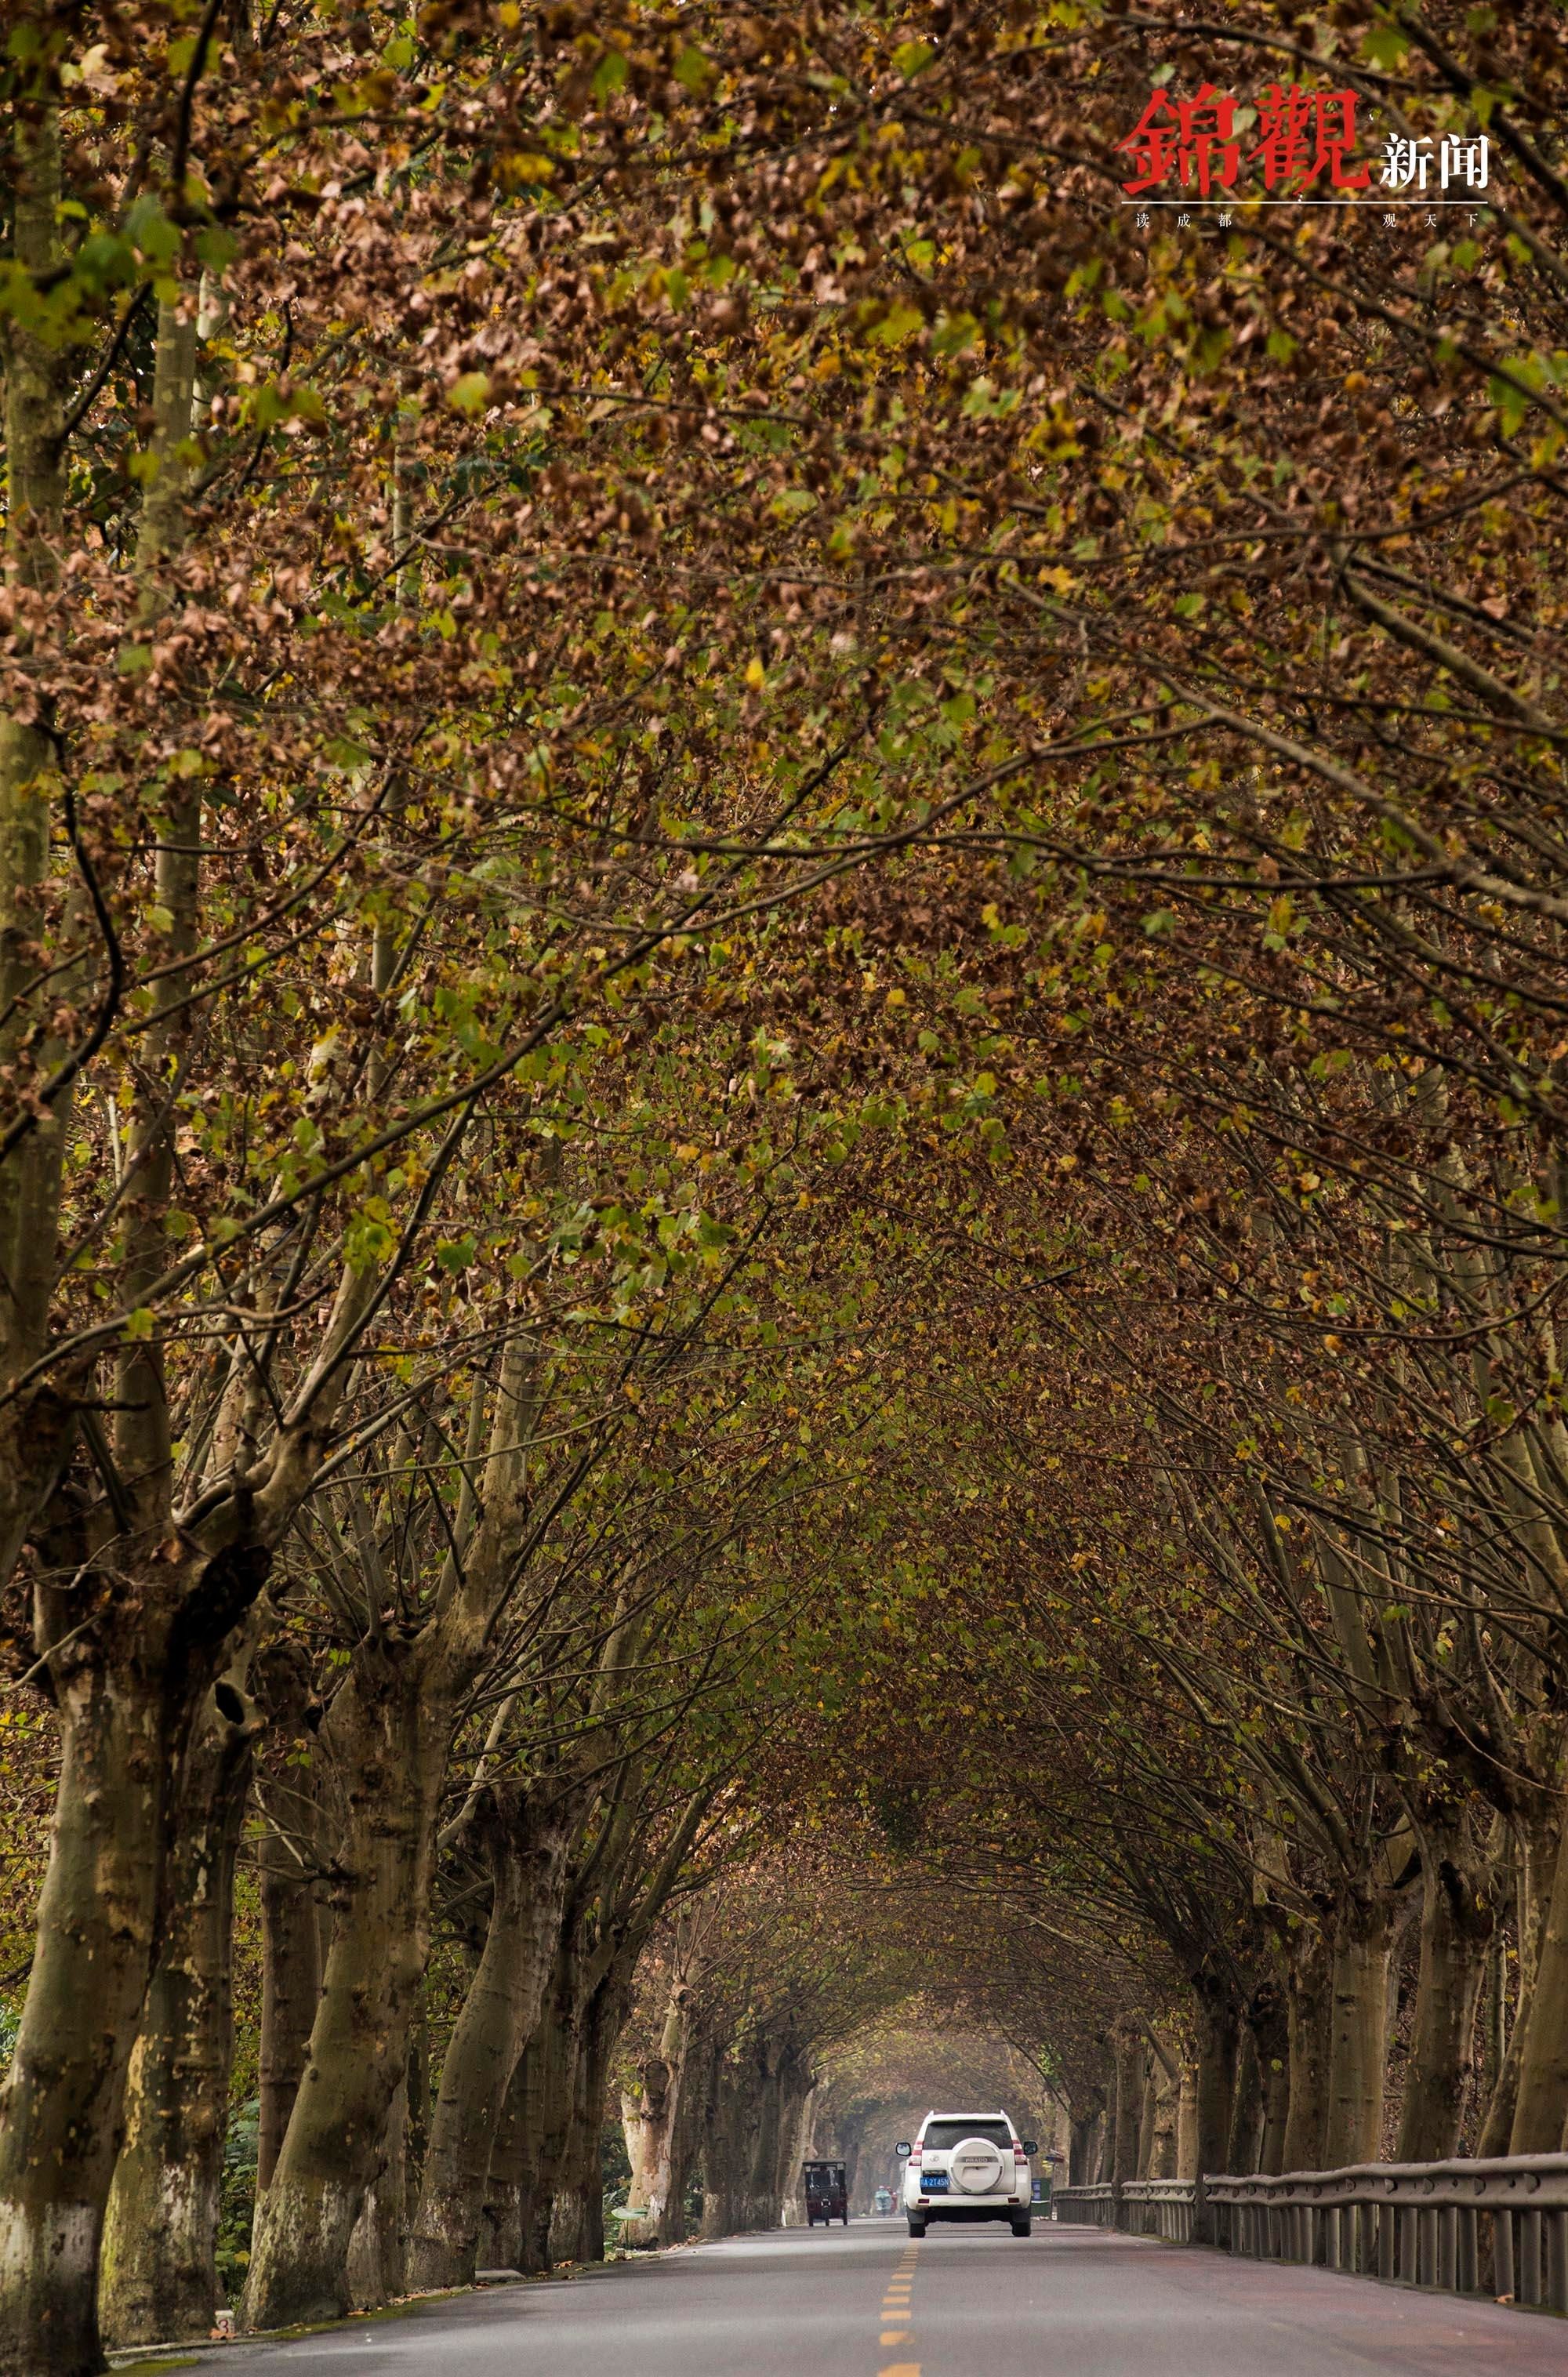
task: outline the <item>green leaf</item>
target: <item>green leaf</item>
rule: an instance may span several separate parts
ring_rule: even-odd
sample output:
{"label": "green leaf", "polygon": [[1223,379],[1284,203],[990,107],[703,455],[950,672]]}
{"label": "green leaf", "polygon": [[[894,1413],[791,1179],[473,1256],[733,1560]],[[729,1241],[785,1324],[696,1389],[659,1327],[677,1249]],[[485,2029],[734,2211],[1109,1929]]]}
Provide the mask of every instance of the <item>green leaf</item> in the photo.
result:
{"label": "green leaf", "polygon": [[1370,30],[1363,40],[1363,54],[1371,64],[1385,69],[1394,69],[1401,66],[1407,55],[1409,45],[1406,36],[1394,25],[1386,21]]}
{"label": "green leaf", "polygon": [[178,227],[169,220],[159,198],[150,193],[144,193],[134,201],[126,217],[125,227],[126,233],[149,262],[155,264],[169,262],[180,250],[182,235]]}
{"label": "green leaf", "polygon": [[918,332],[923,326],[924,317],[919,309],[906,303],[899,302],[890,306],[887,312],[869,332],[869,338],[874,342],[890,347],[901,344]]}
{"label": "green leaf", "polygon": [[490,400],[491,383],[488,374],[473,371],[461,375],[448,390],[447,400],[451,407],[473,417],[484,411]]}

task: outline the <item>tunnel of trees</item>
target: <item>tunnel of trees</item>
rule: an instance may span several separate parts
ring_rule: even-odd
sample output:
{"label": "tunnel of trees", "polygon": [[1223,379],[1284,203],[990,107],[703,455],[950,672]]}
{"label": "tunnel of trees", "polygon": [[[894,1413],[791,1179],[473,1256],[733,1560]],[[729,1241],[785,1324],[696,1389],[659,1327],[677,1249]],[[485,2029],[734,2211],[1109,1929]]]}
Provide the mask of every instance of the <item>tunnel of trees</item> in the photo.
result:
{"label": "tunnel of trees", "polygon": [[[1562,1354],[1568,1088],[1564,27],[1548,6],[1244,0],[1202,34],[1154,0],[9,0],[4,65],[6,543],[0,652],[0,2377],[86,2377],[109,2344],[206,2335],[221,2303],[257,2329],[604,2252],[607,2199],[640,2246],[776,2222],[806,2150],[843,2154],[861,2205],[928,2104],[1003,2101],[1083,2180],[1556,2152],[1568,2117],[1568,1445]],[[1490,140],[1484,206],[1138,215],[1124,143],[1147,109],[1204,87],[1355,123],[1356,155]]]}

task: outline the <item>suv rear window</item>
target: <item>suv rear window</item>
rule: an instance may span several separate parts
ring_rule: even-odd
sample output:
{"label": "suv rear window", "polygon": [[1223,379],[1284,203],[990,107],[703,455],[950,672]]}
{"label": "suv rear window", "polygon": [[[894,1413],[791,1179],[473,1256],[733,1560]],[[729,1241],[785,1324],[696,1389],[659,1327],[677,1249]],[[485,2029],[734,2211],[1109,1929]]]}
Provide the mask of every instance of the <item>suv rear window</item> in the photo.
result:
{"label": "suv rear window", "polygon": [[980,2138],[1004,2149],[1011,2146],[1011,2133],[1006,2122],[996,2119],[978,2119],[971,2120],[937,2120],[928,2122],[923,2133],[922,2144],[924,2149],[943,2152],[951,2151],[968,2139]]}

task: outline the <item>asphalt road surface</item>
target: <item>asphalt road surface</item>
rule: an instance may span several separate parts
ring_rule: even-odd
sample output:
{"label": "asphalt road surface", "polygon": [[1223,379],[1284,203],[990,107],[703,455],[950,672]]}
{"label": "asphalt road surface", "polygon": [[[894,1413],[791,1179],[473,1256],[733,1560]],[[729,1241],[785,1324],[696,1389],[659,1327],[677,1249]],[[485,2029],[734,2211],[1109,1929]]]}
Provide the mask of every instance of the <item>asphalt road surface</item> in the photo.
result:
{"label": "asphalt road surface", "polygon": [[610,2266],[568,2282],[499,2287],[385,2321],[276,2346],[232,2347],[220,2356],[227,2377],[242,2370],[270,2377],[1565,2377],[1568,2326],[1556,2319],[1319,2272],[1231,2262],[1219,2255],[1040,2222],[1028,2241],[990,2228],[934,2228],[923,2241],[909,2241],[901,2221],[870,2219],[832,2229],[779,2231]]}

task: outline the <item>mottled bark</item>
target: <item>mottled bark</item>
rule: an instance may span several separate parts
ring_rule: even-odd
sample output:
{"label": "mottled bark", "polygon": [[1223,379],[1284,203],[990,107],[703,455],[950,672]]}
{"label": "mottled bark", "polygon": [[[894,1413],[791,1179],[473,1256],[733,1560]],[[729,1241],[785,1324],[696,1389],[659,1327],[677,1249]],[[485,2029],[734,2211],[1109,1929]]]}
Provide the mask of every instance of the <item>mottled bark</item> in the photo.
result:
{"label": "mottled bark", "polygon": [[699,2043],[692,2043],[689,2022],[686,2025],[685,2061],[670,2137],[669,2175],[657,2240],[669,2245],[682,2241],[690,2231],[687,2204],[692,2180],[699,2171],[704,2111],[702,2087],[708,2068]]}
{"label": "mottled bark", "polygon": [[61,1757],[49,1863],[39,1910],[35,1955],[22,2028],[0,2106],[0,2222],[5,2274],[0,2367],[10,2377],[94,2371],[102,2365],[96,2317],[97,2266],[102,2228],[118,2147],[125,2077],[150,1972],[170,1755],[162,1698],[153,1682],[131,1693],[124,1678],[86,1660],[60,1690]]}
{"label": "mottled bark", "polygon": [[1264,2114],[1263,2086],[1255,2037],[1250,2024],[1243,2020],[1237,2061],[1236,2083],[1224,2168],[1228,2173],[1251,2175],[1257,2168]]}
{"label": "mottled bark", "polygon": [[521,2271],[525,2269],[533,2197],[537,2185],[542,2104],[541,2068],[544,2053],[537,2030],[512,2073],[497,2126],[485,2191],[481,2252],[481,2266]]}
{"label": "mottled bark", "polygon": [[521,2177],[521,2251],[518,2265],[531,2275],[552,2267],[552,2216],[558,2178],[564,2168],[571,2134],[577,2080],[580,2013],[575,1943],[567,1940],[560,1945],[544,2011],[527,2058],[531,2120],[525,2138],[519,2140],[518,2156]]}
{"label": "mottled bark", "polygon": [[770,2039],[758,2041],[760,2072],[754,2135],[747,2183],[744,2225],[748,2231],[772,2226],[782,2115],[781,2052]]}
{"label": "mottled bark", "polygon": [[218,2304],[215,2263],[233,2041],[231,1965],[234,1865],[247,1800],[255,1726],[233,1670],[209,1703],[186,1762],[178,1797],[160,1946],[128,2072],[125,2142],[116,2164],[102,2241],[99,2295],[101,2328],[107,2342],[117,2345],[209,2335]]}
{"label": "mottled bark", "polygon": [[1199,2173],[1198,2117],[1198,2069],[1195,2062],[1187,2060],[1182,2066],[1176,2117],[1176,2157],[1175,2175],[1183,2180],[1195,2179]]}
{"label": "mottled bark", "polygon": [[1074,2100],[1071,2114],[1071,2129],[1069,2166],[1070,2184],[1076,2185],[1094,2183],[1093,2173],[1099,2136],[1099,2122],[1105,2101],[1103,2095],[1097,2091],[1091,2096]]}
{"label": "mottled bark", "polygon": [[1135,2177],[1143,2180],[1152,2175],[1155,2144],[1155,2127],[1162,2067],[1158,2059],[1152,2051],[1145,2059],[1139,2131],[1139,2155]]}
{"label": "mottled bark", "polygon": [[1328,2080],[1323,2144],[1323,2168],[1333,2168],[1378,2160],[1381,2154],[1391,1957],[1399,1915],[1393,1896],[1370,1893],[1351,1900],[1339,1910],[1333,1947],[1330,1980]]}
{"label": "mottled bark", "polygon": [[1255,2169],[1268,2175],[1278,2175],[1287,2167],[1285,2160],[1290,2096],[1290,2037],[1287,1990],[1275,1979],[1266,1978],[1253,1989],[1245,2010],[1245,2018],[1251,2039],[1260,2100],[1255,2155]]}
{"label": "mottled bark", "polygon": [[1514,2156],[1561,2152],[1568,2124],[1568,1832],[1557,1852],[1550,1895],[1546,1901],[1527,2010],[1522,2020],[1517,2093],[1509,2149]]}
{"label": "mottled bark", "polygon": [[551,2232],[552,2256],[581,2264],[603,2261],[604,2246],[601,2149],[610,2061],[627,2016],[630,1977],[627,1959],[617,1955],[595,1984],[581,2014],[570,2123],[557,2177]]}
{"label": "mottled bark", "polygon": [[[1201,2178],[1224,2174],[1230,2146],[1241,2030],[1240,2010],[1226,1987],[1212,1981],[1200,1997],[1199,2048],[1195,2084],[1193,2177]],[[1193,2235],[1197,2242],[1214,2241],[1212,2214],[1201,2194],[1195,2212]]]}
{"label": "mottled bark", "polygon": [[[758,2226],[769,2228],[782,2224],[788,2207],[797,2203],[800,2197],[801,2168],[805,2148],[805,2131],[809,2121],[813,2085],[808,2065],[798,2053],[790,2053],[781,2072],[779,2143],[771,2202]],[[851,2180],[846,2164],[846,2205]]]}
{"label": "mottled bark", "polygon": [[1287,2108],[1282,2162],[1285,2172],[1323,2168],[1328,2072],[1328,1952],[1320,1933],[1314,1930],[1301,1932],[1295,1941],[1287,1982],[1287,2015],[1288,2051]]}
{"label": "mottled bark", "polygon": [[435,1828],[449,1729],[449,1701],[414,1645],[363,1647],[323,1726],[323,1750],[339,1779],[344,1811],[337,1861],[346,1878],[303,2077],[270,2183],[257,2201],[254,2248],[241,2311],[244,2325],[260,2329],[339,2314],[348,2308],[347,2248],[379,2167],[393,2096],[405,2075],[408,2037],[426,1957]]}
{"label": "mottled bark", "polygon": [[449,2046],[429,2136],[423,2186],[410,2249],[410,2282],[418,2289],[468,2284],[476,2267],[495,2132],[512,2072],[539,2020],[557,1942],[569,1879],[569,1855],[582,1811],[585,1788],[572,1780],[545,1775],[526,1791],[513,1785],[484,1792],[472,1819],[491,1871],[493,1894],[485,1948]]}
{"label": "mottled bark", "polygon": [[650,2245],[668,2241],[665,2220],[682,2092],[683,2071],[687,2049],[687,1989],[679,1980],[669,1994],[664,2024],[654,2051],[640,2059],[634,2085],[621,2096],[621,2117],[630,2170],[628,2205],[640,2209],[639,2221],[622,2224],[626,2241]]}
{"label": "mottled bark", "polygon": [[754,2058],[733,2060],[721,2052],[718,2058],[718,2076],[703,2136],[704,2204],[702,2236],[718,2237],[738,2233],[747,2226],[751,2153],[761,2074]]}
{"label": "mottled bark", "polygon": [[312,1719],[320,1718],[312,1698],[309,1664],[297,1645],[286,1638],[266,1646],[256,1662],[254,1687],[268,1718],[257,1788],[261,1818],[256,1853],[261,1917],[262,1998],[258,2058],[257,2201],[269,2185],[307,2059],[330,1930],[318,1876],[323,1856],[320,1762]]}
{"label": "mottled bark", "polygon": [[1147,2051],[1141,2034],[1119,2027],[1111,2036],[1114,2059],[1112,2153],[1112,2176],[1117,2184],[1124,2184],[1135,2177],[1139,2160],[1139,2133],[1143,2107],[1144,2060]]}
{"label": "mottled bark", "polygon": [[407,2099],[406,2083],[401,2083],[393,2095],[377,2167],[349,2242],[346,2259],[346,2287],[352,2309],[374,2310],[408,2290],[405,2255]]}
{"label": "mottled bark", "polygon": [[1410,2059],[1394,2158],[1404,2163],[1446,2159],[1458,2151],[1463,2121],[1476,2071],[1477,2013],[1495,1919],[1487,1874],[1466,1858],[1460,1836],[1430,1834],[1424,1839],[1419,1963]]}

